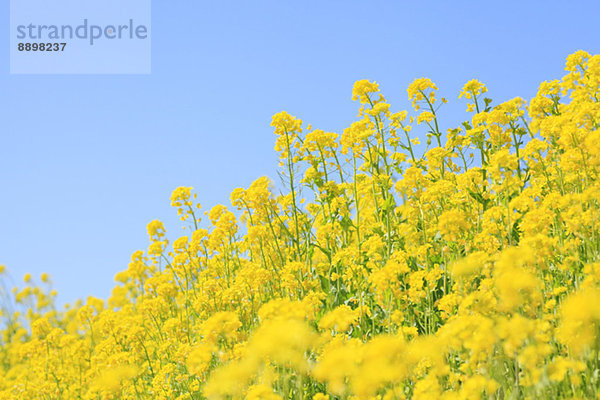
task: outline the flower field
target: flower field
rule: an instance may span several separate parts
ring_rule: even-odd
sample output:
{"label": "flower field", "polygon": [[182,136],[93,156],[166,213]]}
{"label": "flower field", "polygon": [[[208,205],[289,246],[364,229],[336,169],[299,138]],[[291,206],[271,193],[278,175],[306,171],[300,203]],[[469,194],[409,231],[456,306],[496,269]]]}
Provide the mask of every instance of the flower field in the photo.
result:
{"label": "flower field", "polygon": [[447,102],[431,79],[418,78],[407,87],[413,111],[394,111],[374,81],[356,81],[352,95],[359,111],[355,122],[338,134],[316,129],[284,111],[271,119],[280,161],[281,189],[265,177],[232,192],[229,206],[217,205],[204,213],[192,188],[176,188],[170,201],[180,217],[187,236],[170,237],[159,220],[148,223],[149,247],[133,253],[128,268],[115,276],[116,285],[107,301],[93,297],[64,309],[56,309],[49,276],[25,277],[25,286],[12,290],[0,284],[0,399],[511,399],[600,398],[600,56],[579,51],[567,57],[563,79],[542,82],[536,96],[528,101],[518,98],[494,105],[483,83],[472,79],[455,98],[466,106],[465,122],[459,127],[443,127],[436,112]]}

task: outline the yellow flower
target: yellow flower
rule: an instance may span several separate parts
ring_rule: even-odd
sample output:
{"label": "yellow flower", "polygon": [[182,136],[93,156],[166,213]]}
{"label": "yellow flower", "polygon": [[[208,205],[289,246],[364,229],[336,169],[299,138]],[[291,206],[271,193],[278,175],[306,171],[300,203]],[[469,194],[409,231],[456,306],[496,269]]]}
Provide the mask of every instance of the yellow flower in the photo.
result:
{"label": "yellow flower", "polygon": [[407,90],[409,99],[412,101],[414,107],[416,107],[418,102],[422,101],[426,101],[432,104],[435,102],[435,92],[438,88],[430,79],[426,78],[418,78],[413,81],[409,86]]}
{"label": "yellow flower", "polygon": [[433,113],[427,111],[423,111],[418,117],[417,120],[417,124],[421,124],[423,122],[428,123],[432,121],[435,117]]}
{"label": "yellow flower", "polygon": [[487,89],[484,84],[477,80],[473,79],[465,84],[462,89],[459,95],[459,98],[464,97],[470,99],[474,97],[487,92]]}
{"label": "yellow flower", "polygon": [[210,366],[211,361],[213,356],[213,346],[209,344],[201,343],[193,347],[193,348],[187,358],[186,363],[187,368],[190,373],[196,375],[200,375],[207,371]]}
{"label": "yellow flower", "polygon": [[355,82],[352,95],[352,100],[360,100],[360,102],[364,104],[369,102],[371,95],[379,91],[379,85],[374,82],[370,82],[367,80],[360,80]]}
{"label": "yellow flower", "polygon": [[282,398],[274,392],[271,388],[261,384],[257,385],[252,385],[248,390],[246,397],[247,400],[277,400]]}
{"label": "yellow flower", "polygon": [[344,332],[348,330],[351,325],[355,323],[358,319],[359,315],[358,310],[354,310],[346,305],[342,305],[329,312],[320,319],[319,326],[322,329],[326,329],[335,330],[339,332]]}

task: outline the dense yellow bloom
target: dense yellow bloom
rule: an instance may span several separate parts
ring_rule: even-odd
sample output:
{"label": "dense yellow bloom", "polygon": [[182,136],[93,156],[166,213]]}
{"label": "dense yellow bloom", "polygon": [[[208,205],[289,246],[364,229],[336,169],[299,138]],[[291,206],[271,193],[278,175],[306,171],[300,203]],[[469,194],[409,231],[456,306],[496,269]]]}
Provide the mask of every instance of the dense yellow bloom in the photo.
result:
{"label": "dense yellow bloom", "polygon": [[595,288],[580,291],[568,297],[563,304],[561,308],[562,318],[558,333],[559,340],[569,347],[570,350],[579,355],[584,351],[598,345],[598,331],[600,328],[600,290]]}
{"label": "dense yellow bloom", "polygon": [[190,374],[197,375],[201,375],[209,369],[211,360],[212,360],[214,347],[207,344],[201,343],[193,348],[187,357],[186,366]]}
{"label": "dense yellow bloom", "polygon": [[125,365],[108,369],[101,374],[96,382],[98,386],[102,392],[115,393],[121,392],[121,387],[124,381],[130,380],[137,375],[136,367]]}
{"label": "dense yellow bloom", "polygon": [[235,337],[236,331],[240,328],[241,324],[236,313],[224,311],[216,313],[201,324],[199,331],[207,342],[215,342],[220,338],[226,338],[226,339]]}
{"label": "dense yellow bloom", "polygon": [[[598,353],[600,346],[600,57],[579,51],[567,58],[565,77],[542,83],[531,102],[517,97],[493,107],[479,96],[488,91],[477,79],[467,82],[460,93],[475,113],[461,128],[441,128],[436,99],[437,85],[423,77],[409,84],[408,95],[419,115],[393,110],[374,81],[362,80],[355,83],[351,97],[359,102],[359,118],[339,134],[311,128],[284,111],[272,117],[284,188],[264,176],[230,194],[231,205],[219,204],[209,209],[205,223],[195,214],[200,206],[191,187],[176,187],[170,199],[189,234],[168,238],[164,224],[156,219],[147,225],[149,248],[134,252],[126,269],[115,276],[116,285],[107,300],[91,297],[60,310],[53,305],[56,294],[49,275],[42,274],[39,287],[29,273],[11,292],[4,266],[0,266],[0,399],[383,399],[461,399],[596,398],[598,390]],[[428,142],[426,151],[417,147],[421,140]]]}
{"label": "dense yellow bloom", "polygon": [[350,326],[358,320],[359,315],[357,310],[352,310],[348,305],[342,305],[337,308],[329,312],[320,319],[319,326],[321,329],[335,330],[339,332],[344,332],[348,330]]}
{"label": "dense yellow bloom", "polygon": [[252,385],[248,390],[246,397],[247,400],[278,400],[282,398],[275,393],[271,387],[264,385]]}

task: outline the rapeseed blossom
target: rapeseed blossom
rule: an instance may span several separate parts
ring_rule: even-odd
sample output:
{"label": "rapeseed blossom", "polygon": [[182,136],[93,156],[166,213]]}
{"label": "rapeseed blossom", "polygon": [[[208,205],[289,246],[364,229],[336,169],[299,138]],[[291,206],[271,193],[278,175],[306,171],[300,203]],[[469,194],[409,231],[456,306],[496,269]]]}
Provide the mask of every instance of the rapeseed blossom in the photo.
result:
{"label": "rapeseed blossom", "polygon": [[460,127],[443,127],[437,111],[447,100],[435,97],[442,90],[428,78],[414,79],[406,93],[418,115],[392,108],[375,82],[360,80],[353,86],[352,99],[358,102],[358,119],[340,133],[317,130],[284,111],[272,118],[284,189],[265,176],[231,193],[230,205],[216,205],[203,214],[192,187],[176,187],[170,199],[187,232],[183,236],[168,235],[164,224],[156,219],[148,224],[149,247],[134,252],[126,269],[115,276],[116,284],[108,300],[91,297],[57,310],[51,276],[25,274],[22,287],[7,289],[7,269],[0,264],[0,399],[300,399],[333,400],[597,398],[600,390],[598,367],[600,344],[600,56],[580,51],[568,56],[564,78],[542,82],[535,97],[528,101],[518,97],[495,105],[482,81],[469,80],[458,95],[471,113]]}

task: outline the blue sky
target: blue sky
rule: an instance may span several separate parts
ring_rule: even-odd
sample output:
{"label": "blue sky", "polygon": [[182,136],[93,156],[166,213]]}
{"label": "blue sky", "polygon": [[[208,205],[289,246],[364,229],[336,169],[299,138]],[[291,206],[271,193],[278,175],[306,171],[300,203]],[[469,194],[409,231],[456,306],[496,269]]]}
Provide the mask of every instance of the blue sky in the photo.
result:
{"label": "blue sky", "polygon": [[[51,273],[61,304],[91,295],[108,297],[115,273],[126,268],[132,252],[147,247],[146,223],[156,218],[164,221],[173,238],[183,233],[169,201],[170,192],[179,185],[194,186],[205,209],[219,203],[228,204],[231,189],[246,186],[263,174],[277,180],[277,163],[270,120],[274,113],[285,110],[322,129],[339,132],[356,117],[357,105],[350,100],[353,81],[366,78],[377,81],[394,110],[409,108],[405,89],[415,77],[430,77],[451,102],[439,112],[444,128],[453,127],[465,118],[465,103],[457,98],[461,86],[474,77],[486,83],[494,103],[519,96],[530,99],[541,81],[562,77],[565,56],[579,49],[599,54],[600,42],[597,26],[600,5],[597,1],[461,2],[256,1],[252,2],[154,1],[152,7],[152,75],[9,75],[9,49],[0,58],[0,264],[5,264],[16,282],[26,273]],[[5,46],[9,46],[7,1],[0,15]]]}

